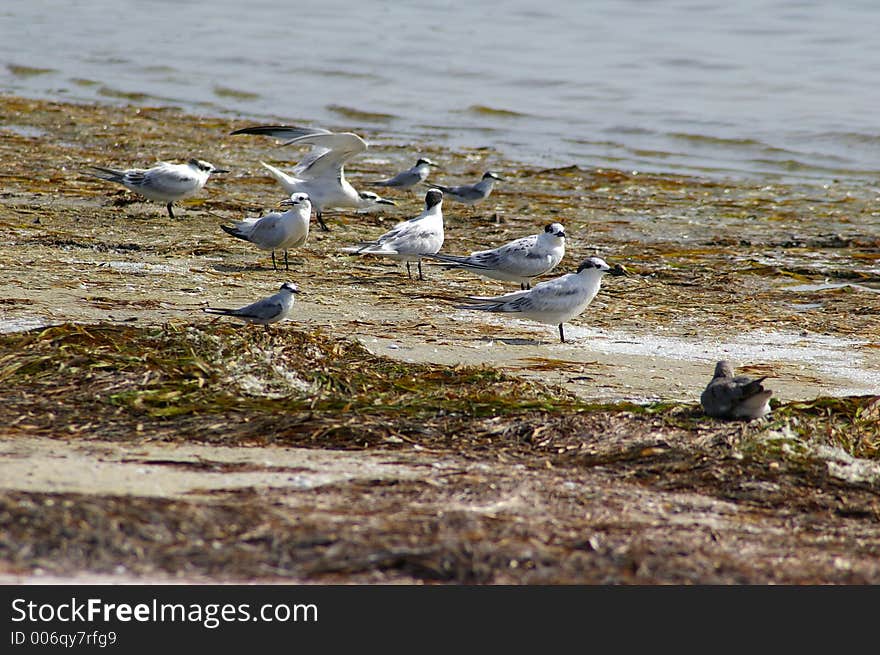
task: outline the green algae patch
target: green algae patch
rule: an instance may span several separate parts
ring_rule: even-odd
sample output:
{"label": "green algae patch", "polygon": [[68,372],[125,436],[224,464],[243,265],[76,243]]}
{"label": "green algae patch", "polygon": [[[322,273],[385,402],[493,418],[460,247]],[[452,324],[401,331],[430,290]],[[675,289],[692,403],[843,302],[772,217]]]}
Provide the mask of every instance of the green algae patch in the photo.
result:
{"label": "green algae patch", "polygon": [[789,403],[774,410],[773,419],[764,433],[780,435],[781,443],[788,443],[792,452],[802,452],[801,444],[809,444],[810,449],[821,445],[837,447],[853,457],[880,460],[880,396],[865,396],[848,397],[820,397],[810,401]]}
{"label": "green algae patch", "polygon": [[12,75],[24,78],[31,77],[53,73],[58,71],[53,69],[33,67],[29,66],[13,64],[8,64],[7,69]]}
{"label": "green algae patch", "polygon": [[[536,411],[574,410],[577,401],[563,394],[485,367],[408,364],[370,354],[362,345],[316,333],[282,328],[270,334],[226,326],[196,327],[179,323],[147,328],[126,325],[63,325],[0,337],[0,380],[16,401],[5,408],[8,426],[66,434],[65,427],[89,424],[92,433],[102,433],[102,425],[115,433],[126,421],[135,428],[144,421],[154,421],[173,432],[177,420],[183,433],[190,434],[200,419],[208,426],[224,415],[226,440],[234,440],[237,424],[248,437],[255,425],[277,419],[276,435],[295,423],[297,432],[331,433],[354,438],[360,426],[362,434],[442,430],[446,424],[499,415],[513,416]],[[48,404],[53,408],[48,414],[36,410]]]}

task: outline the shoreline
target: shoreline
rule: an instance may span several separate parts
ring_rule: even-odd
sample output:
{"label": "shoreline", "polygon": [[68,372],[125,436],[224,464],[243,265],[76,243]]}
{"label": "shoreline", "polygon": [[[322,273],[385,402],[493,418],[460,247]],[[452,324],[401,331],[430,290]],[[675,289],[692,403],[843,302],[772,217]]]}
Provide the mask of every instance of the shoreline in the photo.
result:
{"label": "shoreline", "polygon": [[[549,221],[563,222],[570,236],[567,254],[554,276],[594,253],[628,268],[630,277],[607,279],[588,311],[565,326],[572,343],[559,344],[551,327],[450,310],[457,298],[513,291],[504,284],[426,265],[427,282],[410,281],[394,263],[344,256],[338,249],[382,232],[420,211],[420,194],[395,194],[399,206],[381,214],[328,213],[329,234],[313,228],[288,273],[272,271],[267,254],[224,236],[217,224],[274,207],[284,194],[260,171],[259,160],[287,168],[301,153],[259,137],[228,137],[243,121],[230,117],[197,116],[165,108],[74,105],[1,95],[0,221],[9,236],[0,256],[0,323],[47,321],[61,327],[0,333],[7,364],[31,357],[23,371],[9,369],[0,465],[11,472],[0,496],[4,516],[21,518],[19,543],[52,542],[53,558],[35,558],[0,543],[0,575],[103,575],[123,566],[124,576],[355,582],[818,582],[880,581],[877,552],[851,549],[852,539],[877,537],[874,469],[848,482],[839,469],[855,470],[834,447],[877,465],[876,396],[880,390],[880,251],[875,190],[861,183],[822,186],[744,183],[573,167],[544,170],[507,161],[484,148],[457,152],[421,144],[417,152],[445,163],[431,181],[467,182],[489,165],[509,178],[478,208],[445,207],[448,253],[469,252],[536,231]],[[133,166],[192,155],[234,171],[215,178],[170,221],[162,207],[82,173],[85,165]],[[717,358],[736,357],[739,373],[769,376],[776,409],[769,420],[730,425],[704,418],[696,405]],[[219,551],[200,569],[177,557],[158,564],[175,539],[118,535],[101,518],[128,500],[127,521],[140,526],[148,515],[187,521],[207,532],[220,520],[249,526],[243,533],[216,527]],[[271,337],[202,315],[205,304],[237,306],[275,290],[287,278],[303,289],[293,314]],[[414,145],[378,143],[345,169],[355,187],[410,163]],[[74,526],[81,511],[93,512],[96,530],[110,542],[152,553],[143,561],[96,550],[78,560],[89,530],[55,533],[47,520]],[[321,473],[327,451],[359,453],[384,465],[381,474],[353,462],[351,476],[297,488],[297,476]],[[155,480],[159,496],[117,484],[89,493],[89,477],[105,466]],[[260,541],[252,559],[241,536],[265,529],[263,512],[283,526],[277,541]],[[800,527],[820,520],[835,538],[821,544],[806,530],[781,530],[792,510]],[[52,475],[53,458],[83,471],[69,484]],[[254,472],[243,489],[223,482],[230,471]],[[717,552],[701,547],[709,530],[724,536]],[[168,486],[189,476],[201,491],[192,494]],[[77,388],[86,372],[94,377],[95,399]],[[33,508],[50,499],[62,501],[42,519]],[[291,449],[304,449],[304,462],[281,463]],[[836,521],[845,507],[858,507],[864,516]],[[794,548],[779,571],[765,563]],[[763,554],[754,562],[741,555],[743,543]],[[591,534],[601,546],[584,551],[576,546]],[[620,554],[646,562],[644,571],[622,562]],[[689,552],[694,560],[661,559],[670,552]],[[444,511],[461,519],[461,530],[441,517]],[[546,564],[525,553],[537,543]],[[846,571],[834,568],[841,557],[853,564]],[[513,571],[506,561],[533,562]]]}

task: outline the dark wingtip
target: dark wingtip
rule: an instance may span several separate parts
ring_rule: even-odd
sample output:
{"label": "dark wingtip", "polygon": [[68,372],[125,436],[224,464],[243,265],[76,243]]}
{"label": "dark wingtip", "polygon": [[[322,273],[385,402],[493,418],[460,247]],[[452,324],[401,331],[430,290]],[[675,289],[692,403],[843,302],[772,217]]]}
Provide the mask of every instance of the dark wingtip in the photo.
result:
{"label": "dark wingtip", "polygon": [[236,228],[228,226],[221,224],[220,226],[222,230],[223,230],[228,234],[236,238],[243,240],[249,240],[245,236],[238,232]]}
{"label": "dark wingtip", "polygon": [[230,132],[230,135],[246,134],[257,135],[267,134],[279,129],[289,129],[293,126],[279,125],[260,125],[256,126],[252,126],[238,129]]}

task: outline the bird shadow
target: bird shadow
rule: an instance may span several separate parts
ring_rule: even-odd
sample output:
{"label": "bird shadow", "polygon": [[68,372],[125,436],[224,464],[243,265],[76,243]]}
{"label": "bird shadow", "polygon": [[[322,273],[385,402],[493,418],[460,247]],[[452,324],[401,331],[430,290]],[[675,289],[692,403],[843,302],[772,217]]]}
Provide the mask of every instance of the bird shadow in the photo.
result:
{"label": "bird shadow", "polygon": [[[266,271],[275,272],[271,265],[256,264],[242,265],[220,264],[213,265],[213,270],[223,273],[238,273],[252,271]],[[283,266],[279,268],[277,272],[286,272]]]}
{"label": "bird shadow", "polygon": [[541,340],[521,338],[507,338],[484,336],[467,339],[460,339],[463,341],[477,341],[489,343],[494,342],[500,342],[506,345],[521,346],[539,346],[548,345],[549,342]]}
{"label": "bird shadow", "polygon": [[[386,283],[395,284],[400,282],[402,278],[398,275],[392,274],[383,275],[379,274],[372,276],[350,275],[347,277],[347,281],[352,284],[365,285],[374,285],[378,283]],[[407,280],[405,273],[402,279]]]}

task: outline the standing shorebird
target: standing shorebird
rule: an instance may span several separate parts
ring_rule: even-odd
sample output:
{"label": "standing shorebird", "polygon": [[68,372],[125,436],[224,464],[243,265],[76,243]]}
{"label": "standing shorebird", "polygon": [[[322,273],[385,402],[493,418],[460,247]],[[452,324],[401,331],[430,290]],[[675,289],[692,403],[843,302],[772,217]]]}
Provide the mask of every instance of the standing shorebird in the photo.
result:
{"label": "standing shorebird", "polygon": [[285,270],[289,270],[288,250],[304,245],[308,239],[311,205],[308,195],[304,193],[295,193],[288,199],[281,201],[281,206],[288,206],[292,208],[284,212],[273,212],[258,218],[247,219],[235,222],[233,226],[220,225],[222,229],[232,236],[252,243],[262,250],[271,250],[273,269],[278,271],[275,255],[275,249],[284,251]]}
{"label": "standing shorebird", "polygon": [[371,183],[374,186],[403,189],[408,189],[426,180],[430,171],[430,167],[436,167],[439,165],[427,158],[419,158],[414,166],[388,179]]}
{"label": "standing shorebird", "polygon": [[425,257],[443,262],[444,268],[455,268],[465,270],[488,278],[519,283],[522,290],[530,290],[532,279],[549,272],[559,264],[565,253],[565,229],[560,223],[552,223],[547,225],[541,233],[517,239],[494,249],[473,252],[468,256],[458,256],[439,253]]}
{"label": "standing shorebird", "polygon": [[230,316],[248,323],[263,325],[268,333],[268,326],[282,320],[288,316],[294,303],[294,295],[300,291],[295,283],[285,282],[280,288],[278,293],[237,309],[216,308],[208,307],[202,310],[207,313]]}
{"label": "standing shorebird", "polygon": [[430,183],[429,187],[440,189],[447,198],[464,204],[473,205],[489,197],[496,181],[505,181],[496,172],[488,171],[482,177],[480,181],[474,184],[449,187]]}
{"label": "standing shorebird", "polygon": [[416,217],[399,223],[393,228],[373,241],[361,243],[356,246],[344,248],[343,252],[364,255],[384,256],[393,259],[406,262],[407,272],[411,279],[410,262],[418,262],[419,279],[424,280],[421,264],[422,256],[436,253],[442,246],[444,239],[444,230],[442,208],[443,193],[438,190],[432,189],[426,193],[424,211]]}
{"label": "standing shorebird", "polygon": [[202,189],[212,174],[228,173],[228,170],[218,168],[206,161],[191,158],[186,164],[175,164],[163,161],[148,169],[135,169],[119,170],[95,166],[89,167],[98,172],[91,174],[96,177],[120,184],[150,200],[166,203],[166,207],[169,217],[175,219],[172,208],[174,202],[192,196]]}
{"label": "standing shorebird", "polygon": [[471,304],[456,306],[461,309],[508,313],[546,324],[557,325],[561,342],[565,343],[563,324],[583,312],[599,291],[602,277],[609,272],[614,275],[625,274],[623,267],[612,268],[600,257],[589,257],[581,263],[576,273],[570,273],[538,284],[531,289],[494,297],[470,297]]}

